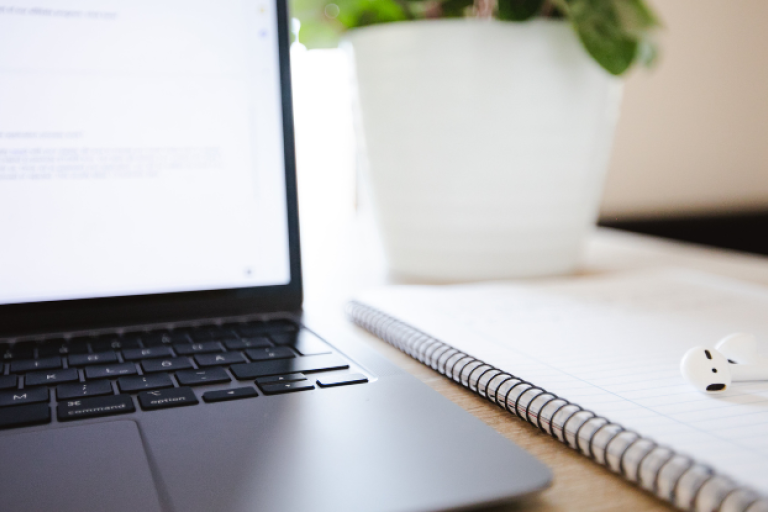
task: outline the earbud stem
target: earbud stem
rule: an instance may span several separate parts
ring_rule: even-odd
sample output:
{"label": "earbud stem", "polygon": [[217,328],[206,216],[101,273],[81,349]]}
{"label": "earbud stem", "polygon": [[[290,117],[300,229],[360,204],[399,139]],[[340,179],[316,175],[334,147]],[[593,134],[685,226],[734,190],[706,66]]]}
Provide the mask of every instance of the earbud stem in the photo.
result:
{"label": "earbud stem", "polygon": [[734,381],[768,380],[768,366],[764,365],[750,364],[729,364],[728,368],[730,370],[733,382]]}

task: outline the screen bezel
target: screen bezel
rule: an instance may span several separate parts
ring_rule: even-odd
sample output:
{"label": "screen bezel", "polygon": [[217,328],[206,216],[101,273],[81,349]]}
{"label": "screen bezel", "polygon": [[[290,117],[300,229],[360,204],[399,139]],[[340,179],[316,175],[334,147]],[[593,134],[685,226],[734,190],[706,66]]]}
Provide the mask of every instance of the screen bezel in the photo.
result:
{"label": "screen bezel", "polygon": [[217,317],[300,310],[302,301],[302,286],[295,167],[294,136],[290,78],[288,11],[286,0],[276,0],[279,61],[281,87],[288,236],[290,259],[290,282],[285,285],[127,296],[102,298],[52,301],[0,305],[0,338],[4,337],[157,323]]}

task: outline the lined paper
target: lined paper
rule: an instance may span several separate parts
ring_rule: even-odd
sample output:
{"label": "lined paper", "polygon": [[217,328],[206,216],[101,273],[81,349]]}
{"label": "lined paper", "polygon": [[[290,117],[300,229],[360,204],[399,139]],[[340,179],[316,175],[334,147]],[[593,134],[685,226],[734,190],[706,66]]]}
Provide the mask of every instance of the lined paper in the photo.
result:
{"label": "lined paper", "polygon": [[358,299],[478,359],[513,374],[675,450],[764,493],[768,493],[768,382],[735,383],[727,392],[715,395],[699,393],[682,378],[678,367],[683,354],[694,345],[713,347],[721,338],[733,332],[752,332],[758,336],[761,352],[768,355],[768,288],[692,271],[669,269],[525,283],[445,286],[393,286],[367,292]]}

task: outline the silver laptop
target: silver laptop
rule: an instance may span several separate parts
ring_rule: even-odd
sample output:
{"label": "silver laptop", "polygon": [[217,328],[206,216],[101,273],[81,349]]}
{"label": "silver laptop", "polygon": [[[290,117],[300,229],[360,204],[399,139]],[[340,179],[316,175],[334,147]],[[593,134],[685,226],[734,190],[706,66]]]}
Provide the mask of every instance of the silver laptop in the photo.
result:
{"label": "silver laptop", "polygon": [[281,0],[17,0],[0,7],[0,509],[11,511],[127,512],[280,511],[415,511],[461,509],[516,500],[547,486],[551,473],[536,460],[407,374],[353,342],[336,340],[304,324],[295,183],[286,4]]}

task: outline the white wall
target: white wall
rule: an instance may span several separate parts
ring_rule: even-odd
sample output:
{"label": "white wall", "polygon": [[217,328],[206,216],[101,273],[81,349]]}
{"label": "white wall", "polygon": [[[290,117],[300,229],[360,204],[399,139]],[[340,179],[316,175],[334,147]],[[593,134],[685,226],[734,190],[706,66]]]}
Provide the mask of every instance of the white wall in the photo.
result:
{"label": "white wall", "polygon": [[609,218],[648,217],[657,215],[768,209],[768,25],[768,0],[655,0],[666,28],[661,35],[662,57],[653,71],[640,70],[633,72],[626,84],[624,103],[603,203],[602,215]]}

